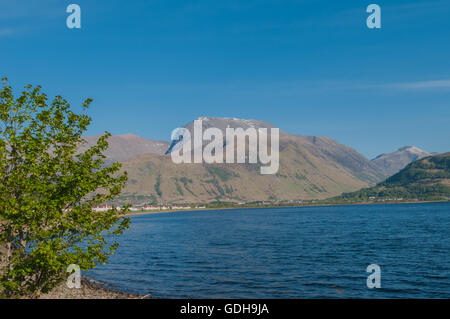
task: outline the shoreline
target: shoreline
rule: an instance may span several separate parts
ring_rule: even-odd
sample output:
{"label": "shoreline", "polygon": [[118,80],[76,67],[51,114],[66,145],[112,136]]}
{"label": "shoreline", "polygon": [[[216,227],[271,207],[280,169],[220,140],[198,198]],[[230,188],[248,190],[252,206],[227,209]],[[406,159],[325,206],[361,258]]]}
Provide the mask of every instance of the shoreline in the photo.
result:
{"label": "shoreline", "polygon": [[196,212],[202,211],[221,210],[255,209],[282,208],[287,208],[318,207],[341,206],[373,205],[394,204],[415,204],[438,203],[450,203],[450,201],[403,201],[401,202],[369,202],[347,203],[319,203],[315,204],[293,205],[279,205],[257,206],[231,207],[205,208],[197,209],[175,210],[159,210],[151,211],[133,212],[128,214],[120,215],[120,217],[129,217],[143,215],[145,215],[171,213]]}
{"label": "shoreline", "polygon": [[95,280],[95,281],[87,277],[82,276],[81,281],[81,288],[68,288],[64,282],[56,287],[50,292],[40,296],[39,299],[147,299],[152,298],[148,295],[144,296],[128,293],[122,292],[113,288],[108,287],[104,284]]}

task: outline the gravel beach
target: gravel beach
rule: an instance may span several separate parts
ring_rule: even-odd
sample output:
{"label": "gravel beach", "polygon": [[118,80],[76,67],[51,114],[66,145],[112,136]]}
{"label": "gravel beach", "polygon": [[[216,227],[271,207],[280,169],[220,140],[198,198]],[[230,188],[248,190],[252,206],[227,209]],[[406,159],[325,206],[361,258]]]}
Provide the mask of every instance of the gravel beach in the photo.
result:
{"label": "gravel beach", "polygon": [[81,288],[77,289],[75,288],[69,289],[65,283],[58,286],[52,291],[49,293],[42,295],[40,299],[140,299],[149,298],[149,296],[141,296],[123,293],[106,288],[100,284],[91,281],[83,277],[81,283]]}

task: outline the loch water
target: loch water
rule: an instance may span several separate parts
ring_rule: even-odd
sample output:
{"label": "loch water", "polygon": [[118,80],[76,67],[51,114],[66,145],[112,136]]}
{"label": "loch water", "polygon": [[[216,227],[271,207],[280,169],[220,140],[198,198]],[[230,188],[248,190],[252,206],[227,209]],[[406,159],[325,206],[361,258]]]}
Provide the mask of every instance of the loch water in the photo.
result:
{"label": "loch water", "polygon": [[[140,215],[131,217],[131,228],[118,238],[120,247],[109,263],[88,272],[87,276],[117,290],[145,295],[149,294],[155,298],[450,298],[450,203],[427,203],[423,204],[390,204],[219,210],[197,211]],[[379,265],[381,270],[381,288],[368,289],[366,282],[370,274],[366,271],[369,264]]]}

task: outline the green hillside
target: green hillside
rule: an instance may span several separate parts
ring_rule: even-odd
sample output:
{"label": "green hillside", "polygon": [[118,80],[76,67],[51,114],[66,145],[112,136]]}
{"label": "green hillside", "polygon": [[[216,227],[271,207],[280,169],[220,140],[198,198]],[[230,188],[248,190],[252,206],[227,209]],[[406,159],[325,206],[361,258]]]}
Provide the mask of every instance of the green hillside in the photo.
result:
{"label": "green hillside", "polygon": [[355,192],[345,193],[341,196],[330,199],[330,201],[343,202],[389,201],[418,200],[424,201],[431,200],[450,200],[450,152],[433,156],[427,157],[409,164],[409,165],[398,173],[392,176],[383,182],[373,187],[365,188]]}

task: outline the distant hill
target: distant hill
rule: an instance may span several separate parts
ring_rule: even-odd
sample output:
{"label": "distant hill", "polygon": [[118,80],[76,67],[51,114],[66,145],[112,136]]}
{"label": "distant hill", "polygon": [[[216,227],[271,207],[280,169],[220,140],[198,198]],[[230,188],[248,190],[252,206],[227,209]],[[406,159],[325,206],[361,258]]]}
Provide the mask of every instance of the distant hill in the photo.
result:
{"label": "distant hill", "polygon": [[404,168],[410,163],[419,159],[432,155],[429,153],[418,148],[414,146],[405,146],[392,153],[382,154],[373,159],[372,162],[379,166],[387,176],[391,176],[395,174]]}
{"label": "distant hill", "polygon": [[337,201],[352,202],[379,201],[400,200],[450,200],[450,152],[448,153],[440,154],[424,158],[411,163],[405,168],[385,181],[373,187],[359,190],[359,191],[344,194],[334,199]]}
{"label": "distant hill", "polygon": [[[381,169],[358,152],[327,137],[302,136],[280,131],[280,169],[276,175],[260,175],[260,164],[174,164],[170,156],[157,153],[142,155],[123,161],[123,170],[128,172],[129,181],[121,199],[135,203],[173,203],[225,201],[237,202],[318,199],[326,198],[376,184],[386,178]],[[203,117],[204,130],[208,127],[217,127],[223,130],[227,127],[264,127],[269,128],[274,126],[264,121]],[[192,130],[192,122],[184,126]]]}
{"label": "distant hill", "polygon": [[[114,162],[122,162],[137,156],[145,154],[163,154],[170,144],[166,141],[158,141],[144,138],[131,134],[126,134],[124,135],[112,135],[108,140],[109,145],[108,150],[104,153],[107,157],[105,163],[110,164]],[[85,150],[89,147],[96,144],[97,141],[100,136],[86,136],[82,138],[87,142],[83,147],[82,145],[81,150]]]}

